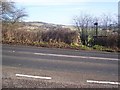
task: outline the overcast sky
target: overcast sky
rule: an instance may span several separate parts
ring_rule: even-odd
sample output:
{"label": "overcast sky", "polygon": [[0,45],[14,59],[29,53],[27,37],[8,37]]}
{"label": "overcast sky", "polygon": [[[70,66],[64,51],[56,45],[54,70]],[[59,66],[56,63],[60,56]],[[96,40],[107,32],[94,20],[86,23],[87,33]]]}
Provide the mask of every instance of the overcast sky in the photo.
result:
{"label": "overcast sky", "polygon": [[18,3],[16,4],[20,7],[24,7],[25,8],[27,13],[28,13],[29,17],[27,17],[26,21],[39,21],[51,23],[60,24],[67,24],[65,25],[73,24],[73,19],[75,16],[79,16],[81,12],[84,13],[90,14],[94,16],[99,16],[104,13],[108,13],[112,15],[115,14],[117,14],[118,10],[118,1],[120,0],[107,0],[109,1],[105,0],[17,0]]}

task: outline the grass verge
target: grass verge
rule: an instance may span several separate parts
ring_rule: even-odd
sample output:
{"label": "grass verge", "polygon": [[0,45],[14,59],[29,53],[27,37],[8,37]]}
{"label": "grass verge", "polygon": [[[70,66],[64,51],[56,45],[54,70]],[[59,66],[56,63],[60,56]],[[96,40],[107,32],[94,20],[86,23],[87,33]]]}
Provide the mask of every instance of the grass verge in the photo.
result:
{"label": "grass verge", "polygon": [[115,50],[116,49],[108,48],[103,46],[97,45],[92,46],[94,47],[89,47],[84,45],[80,45],[75,43],[71,43],[70,45],[63,42],[59,42],[58,44],[58,42],[54,43],[46,42],[34,42],[28,43],[14,42],[5,41],[1,43],[5,44],[18,45],[34,46],[41,47],[54,48],[58,48],[69,49],[82,50],[90,50],[88,51],[95,50],[100,51],[113,52],[120,52],[120,50],[119,49]]}

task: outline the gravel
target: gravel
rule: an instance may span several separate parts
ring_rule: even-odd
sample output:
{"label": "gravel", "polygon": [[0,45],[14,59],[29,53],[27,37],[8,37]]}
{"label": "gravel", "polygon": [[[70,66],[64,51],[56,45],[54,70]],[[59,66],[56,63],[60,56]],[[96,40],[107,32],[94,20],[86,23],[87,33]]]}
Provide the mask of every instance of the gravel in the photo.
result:
{"label": "gravel", "polygon": [[[37,80],[23,79],[17,79],[7,78],[3,78],[2,81],[2,88],[101,88],[101,85],[94,84],[90,85],[80,85],[68,84],[62,83],[50,82],[46,80]],[[106,85],[102,85],[102,88],[118,88],[116,87],[112,87],[114,86],[110,87],[109,85],[109,87]]]}

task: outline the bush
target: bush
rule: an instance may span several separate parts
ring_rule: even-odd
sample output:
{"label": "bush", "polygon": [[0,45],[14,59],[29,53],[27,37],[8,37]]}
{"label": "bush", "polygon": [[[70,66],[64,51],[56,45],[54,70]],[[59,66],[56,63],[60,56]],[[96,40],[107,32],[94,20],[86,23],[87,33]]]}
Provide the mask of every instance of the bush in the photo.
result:
{"label": "bush", "polygon": [[120,35],[119,37],[117,33],[113,33],[115,34],[110,34],[107,36],[103,36],[95,38],[94,39],[95,44],[97,45],[104,46],[108,48],[113,48],[114,49],[119,48],[118,45],[119,41],[118,43],[118,39],[120,38]]}
{"label": "bush", "polygon": [[80,40],[79,35],[77,32],[78,31],[72,31],[68,29],[63,29],[59,30],[50,30],[42,32],[41,38],[43,42],[48,42],[53,43],[60,42],[58,43],[63,42],[67,44],[75,43],[79,43]]}
{"label": "bush", "polygon": [[55,30],[39,31],[29,31],[20,29],[14,30],[6,30],[6,31],[4,30],[2,34],[3,34],[3,42],[11,42],[23,44],[36,45],[41,44],[42,46],[41,42],[47,43],[46,42],[52,45],[52,46],[63,47],[63,45],[68,44],[75,43],[79,43],[80,40],[78,32],[74,31],[69,30],[71,29],[66,29],[60,28],[62,29]]}

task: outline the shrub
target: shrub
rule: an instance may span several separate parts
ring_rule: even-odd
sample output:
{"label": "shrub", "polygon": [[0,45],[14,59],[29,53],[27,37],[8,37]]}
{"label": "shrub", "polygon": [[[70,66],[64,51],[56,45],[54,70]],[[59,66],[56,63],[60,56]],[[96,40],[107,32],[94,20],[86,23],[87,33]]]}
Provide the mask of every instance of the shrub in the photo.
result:
{"label": "shrub", "polygon": [[59,30],[50,30],[42,32],[41,38],[43,42],[47,42],[54,43],[59,42],[63,42],[67,44],[75,43],[79,43],[80,39],[79,40],[79,35],[76,31],[72,31],[68,29],[63,29]]}
{"label": "shrub", "polygon": [[66,44],[76,43],[78,44],[80,40],[78,32],[74,31],[72,31],[69,29],[57,28],[59,29],[53,30],[49,30],[39,31],[41,30],[37,31],[30,31],[22,29],[9,30],[3,31],[3,42],[11,42],[23,44],[35,45],[39,46],[39,44],[44,45],[40,43],[42,42],[46,43],[46,42],[52,45],[53,46],[57,45],[55,46],[58,47],[65,47],[63,46],[64,44],[66,48]]}
{"label": "shrub", "polygon": [[115,48],[113,49],[118,48],[119,48],[118,45],[119,41],[118,43],[118,39],[120,38],[120,35],[119,37],[117,33],[113,33],[115,34],[110,34],[107,36],[103,36],[95,38],[94,39],[95,44],[97,45],[104,46],[110,48]]}

